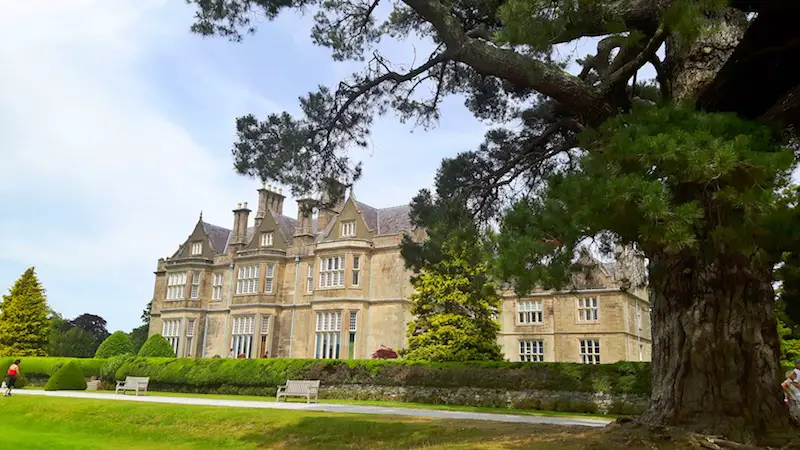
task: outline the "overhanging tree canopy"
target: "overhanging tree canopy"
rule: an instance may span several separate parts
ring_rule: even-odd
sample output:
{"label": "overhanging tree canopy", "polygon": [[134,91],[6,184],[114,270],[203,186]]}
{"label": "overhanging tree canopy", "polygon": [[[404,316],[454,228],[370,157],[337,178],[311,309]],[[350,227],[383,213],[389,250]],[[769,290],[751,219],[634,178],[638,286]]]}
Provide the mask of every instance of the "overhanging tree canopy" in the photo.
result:
{"label": "overhanging tree canopy", "polygon": [[[330,48],[335,60],[364,60],[364,68],[332,89],[323,87],[301,99],[302,118],[280,113],[261,120],[251,115],[237,119],[238,138],[233,154],[238,172],[289,185],[295,195],[326,188],[326,179],[343,178],[352,183],[360,174],[360,166],[349,159],[347,149],[365,145],[373,117],[391,110],[424,126],[435,123],[443,96],[457,93],[466,97],[466,106],[479,118],[510,125],[490,130],[483,145],[446,163],[455,170],[443,170],[452,196],[465,199],[479,219],[495,218],[513,203],[517,211],[536,210],[535,201],[551,202],[550,236],[529,230],[536,243],[524,257],[522,268],[553,261],[553,252],[560,252],[565,265],[577,237],[601,234],[617,244],[645,244],[648,230],[662,242],[675,240],[675,246],[639,246],[650,259],[654,315],[654,402],[645,419],[651,423],[684,425],[698,430],[749,437],[787,423],[776,384],[778,341],[772,309],[772,265],[781,240],[794,216],[789,204],[774,192],[785,184],[785,174],[796,162],[780,145],[792,137],[779,134],[799,123],[800,50],[797,27],[790,22],[800,13],[799,2],[725,0],[401,0],[383,22],[377,18],[381,0],[189,0],[199,6],[194,32],[240,39],[260,15],[272,19],[283,9],[317,8],[314,42]],[[591,208],[564,208],[564,197],[578,190],[570,185],[582,174],[597,178],[603,168],[614,168],[604,186],[614,207],[637,201],[638,219],[625,223],[617,215],[599,224]],[[374,49],[380,38],[429,38],[434,50],[422,64],[403,72]],[[603,156],[605,149],[625,127],[644,128],[645,139],[666,139],[672,156],[653,143],[631,149],[641,154]],[[555,57],[555,47],[586,37],[597,38],[597,51],[579,62],[583,69],[575,76],[563,70],[568,61]],[[652,111],[625,117],[599,135],[599,145],[579,145],[579,134],[642,106]],[[696,174],[676,172],[677,165],[716,164],[723,178],[715,178],[714,170]],[[613,192],[613,181],[623,185],[626,177],[644,179],[639,188],[662,191],[631,195],[630,185]],[[639,70],[647,64],[655,68],[656,80],[637,80]],[[678,123],[715,123],[711,130],[690,127],[690,137]],[[740,119],[767,120],[779,129],[760,129]],[[660,132],[654,123],[659,118],[676,121]],[[674,104],[694,100],[695,114]],[[737,117],[707,115],[716,112],[733,112]],[[674,231],[667,221],[678,220]]]}

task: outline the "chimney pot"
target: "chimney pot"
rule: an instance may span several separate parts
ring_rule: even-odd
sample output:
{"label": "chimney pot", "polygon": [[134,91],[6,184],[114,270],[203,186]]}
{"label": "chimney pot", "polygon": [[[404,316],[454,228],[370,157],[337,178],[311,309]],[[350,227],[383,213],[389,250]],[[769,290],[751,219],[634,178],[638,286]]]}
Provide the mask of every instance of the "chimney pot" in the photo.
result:
{"label": "chimney pot", "polygon": [[247,202],[244,202],[243,205],[244,208],[247,208]]}
{"label": "chimney pot", "polygon": [[237,209],[241,209],[242,205],[242,204],[240,201],[237,205]]}

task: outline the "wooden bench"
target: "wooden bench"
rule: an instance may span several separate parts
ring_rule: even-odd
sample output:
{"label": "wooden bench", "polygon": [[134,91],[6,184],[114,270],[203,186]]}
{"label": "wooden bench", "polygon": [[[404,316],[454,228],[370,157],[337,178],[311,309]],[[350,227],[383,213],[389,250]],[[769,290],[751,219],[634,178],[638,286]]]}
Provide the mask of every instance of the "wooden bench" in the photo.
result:
{"label": "wooden bench", "polygon": [[144,393],[147,389],[149,381],[149,377],[135,377],[129,376],[123,381],[118,381],[116,387],[115,393],[120,393],[121,391],[125,395],[125,391],[135,391],[138,397],[140,391]]}
{"label": "wooden bench", "polygon": [[320,380],[287,380],[286,385],[277,387],[276,401],[280,401],[281,397],[287,398],[291,396],[296,397],[306,397],[307,403],[311,403],[311,398],[314,397],[314,403],[318,403],[318,393],[320,384]]}

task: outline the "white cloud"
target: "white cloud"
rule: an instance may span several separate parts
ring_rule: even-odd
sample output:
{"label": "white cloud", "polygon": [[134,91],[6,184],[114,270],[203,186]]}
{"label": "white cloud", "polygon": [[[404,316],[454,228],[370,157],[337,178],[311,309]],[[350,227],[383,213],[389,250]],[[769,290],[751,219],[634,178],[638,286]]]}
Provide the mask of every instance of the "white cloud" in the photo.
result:
{"label": "white cloud", "polygon": [[[159,74],[142,70],[149,52],[174,45],[181,39],[199,39],[188,32],[192,8],[164,0],[30,0],[23,2],[5,2],[0,20],[0,40],[8,44],[0,47],[0,157],[0,198],[29,199],[36,207],[11,210],[0,205],[0,257],[21,264],[34,264],[90,280],[101,270],[103,282],[127,280],[128,286],[136,285],[132,292],[120,292],[121,298],[134,295],[139,303],[149,298],[156,257],[169,255],[190,231],[200,210],[207,210],[206,217],[226,226],[231,221],[229,211],[239,195],[255,187],[232,173],[228,149],[204,149],[180,123],[160,110],[165,101],[150,77]],[[216,106],[212,114],[225,118],[218,141],[233,142],[233,116],[246,110],[275,111],[278,106],[225,76],[212,63],[196,56],[183,58],[179,63],[192,65],[196,75],[185,81],[188,92],[202,93],[205,101]],[[119,305],[120,310],[134,313],[126,323],[135,324],[141,304]],[[57,198],[59,212],[58,218],[46,213],[49,197]],[[60,293],[50,290],[50,300],[58,303]],[[173,6],[184,9],[177,14]]]}
{"label": "white cloud", "polygon": [[[12,284],[19,266],[36,265],[43,276],[52,306],[70,316],[89,310],[108,318],[112,328],[135,327],[141,308],[152,295],[152,273],[158,257],[170,255],[191,230],[201,209],[208,222],[231,227],[233,205],[239,201],[255,202],[255,183],[232,173],[229,147],[234,140],[233,117],[249,112],[264,114],[285,109],[296,110],[297,104],[277,105],[247,83],[279,97],[302,95],[314,86],[273,86],[256,78],[274,70],[269,62],[259,70],[248,72],[249,63],[273,57],[276,70],[294,74],[312,71],[322,84],[338,74],[327,52],[299,40],[299,25],[309,19],[286,18],[271,30],[298,38],[295,47],[232,47],[204,42],[202,50],[193,47],[201,39],[188,33],[193,11],[186,3],[163,0],[28,0],[21,2],[5,2],[0,20],[0,42],[13,45],[0,45],[0,241],[0,285]],[[407,203],[419,188],[429,186],[442,157],[477,146],[485,127],[449,114],[442,119],[456,118],[434,133],[410,132],[410,126],[396,124],[391,115],[376,124],[372,149],[351,155],[364,160],[368,172],[356,188],[358,198],[379,207]],[[408,58],[408,48],[396,45],[387,52]],[[297,206],[287,200],[284,214],[295,215]],[[99,289],[113,289],[111,300]],[[2,273],[3,263],[14,265]]]}

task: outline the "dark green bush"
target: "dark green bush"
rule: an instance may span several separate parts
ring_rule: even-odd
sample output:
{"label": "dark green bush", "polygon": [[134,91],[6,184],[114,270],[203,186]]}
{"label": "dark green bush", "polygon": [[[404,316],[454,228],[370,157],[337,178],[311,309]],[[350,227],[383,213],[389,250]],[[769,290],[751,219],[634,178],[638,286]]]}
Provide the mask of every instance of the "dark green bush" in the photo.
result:
{"label": "dark green bush", "polygon": [[260,388],[271,393],[288,379],[320,379],[325,387],[343,384],[367,384],[387,386],[419,386],[445,388],[462,387],[487,388],[505,390],[550,390],[554,391],[626,393],[642,395],[650,395],[650,365],[646,363],[621,363],[606,365],[586,365],[570,363],[519,363],[497,362],[453,363],[419,363],[385,360],[326,361],[303,359],[220,359],[137,358],[122,364],[115,374],[118,380],[130,375],[150,377],[151,383],[172,390],[215,391],[234,388]]}
{"label": "dark green bush", "polygon": [[103,341],[98,348],[95,354],[95,358],[109,358],[115,356],[130,354],[131,355],[135,354],[134,347],[132,342],[128,334],[118,330]]}
{"label": "dark green bush", "polygon": [[148,339],[139,351],[138,356],[143,357],[161,357],[174,358],[176,355],[168,341],[164,337],[159,334],[155,334]]}
{"label": "dark green bush", "polygon": [[114,356],[110,358],[104,360],[104,364],[101,371],[101,377],[105,379],[115,379],[115,375],[117,371],[123,364],[132,360],[136,357],[130,354],[124,354],[122,355]]}
{"label": "dark green bush", "polygon": [[48,379],[59,369],[69,361],[74,361],[83,371],[87,377],[93,376],[97,377],[102,375],[102,369],[105,363],[104,359],[84,358],[54,357],[44,357],[23,356],[19,357],[10,357],[0,358],[0,368],[4,372],[15,359],[21,359],[20,367],[20,371],[27,379],[31,383],[38,381],[44,382]]}
{"label": "dark green bush", "polygon": [[85,390],[87,386],[84,372],[78,364],[74,361],[69,361],[56,371],[46,384],[44,388],[46,391],[67,390]]}

